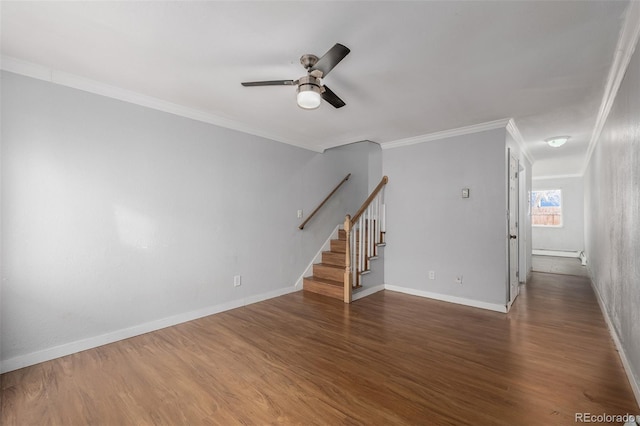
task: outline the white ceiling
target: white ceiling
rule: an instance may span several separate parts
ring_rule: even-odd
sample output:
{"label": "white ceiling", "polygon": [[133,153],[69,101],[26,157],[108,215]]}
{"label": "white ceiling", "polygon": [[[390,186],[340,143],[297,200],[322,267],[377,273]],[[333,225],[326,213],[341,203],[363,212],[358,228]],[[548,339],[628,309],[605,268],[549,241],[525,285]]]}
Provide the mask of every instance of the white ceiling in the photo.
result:
{"label": "white ceiling", "polygon": [[[169,102],[242,130],[316,150],[363,140],[385,143],[505,118],[513,117],[535,161],[534,175],[580,174],[613,59],[628,1],[565,1],[295,2],[54,2],[1,2],[1,47],[5,62],[16,59]],[[318,110],[306,111],[296,107],[294,87],[241,87],[240,81],[296,79],[306,73],[298,61],[302,53],[321,55],[338,41],[352,51],[323,81],[348,104],[338,111],[325,102]],[[559,149],[548,148],[542,140],[556,135],[571,135],[571,141]]]}

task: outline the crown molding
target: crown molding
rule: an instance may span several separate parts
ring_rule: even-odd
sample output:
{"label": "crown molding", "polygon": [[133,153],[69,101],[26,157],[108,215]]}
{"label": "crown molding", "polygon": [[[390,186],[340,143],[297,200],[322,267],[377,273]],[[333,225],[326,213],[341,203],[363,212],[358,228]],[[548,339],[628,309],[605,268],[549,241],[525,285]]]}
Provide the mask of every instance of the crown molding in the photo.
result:
{"label": "crown molding", "polygon": [[484,131],[497,129],[506,127],[510,119],[502,119],[493,121],[442,131],[417,136],[383,143],[380,144],[383,150],[390,149],[413,145],[447,138],[475,133]]}
{"label": "crown molding", "polygon": [[536,161],[526,146],[524,139],[521,134],[515,123],[514,118],[510,118],[506,126],[506,129],[516,142],[519,147],[521,152],[529,162],[531,166]]}
{"label": "crown molding", "polygon": [[509,134],[513,137],[519,147],[521,152],[532,165],[535,160],[529,151],[521,134],[515,123],[513,118],[503,119],[462,127],[413,137],[393,141],[380,144],[382,149],[390,149],[418,144],[451,137],[471,134],[494,129],[505,128]]}
{"label": "crown molding", "polygon": [[616,47],[614,59],[607,78],[603,96],[589,144],[582,171],[583,176],[585,174],[589,165],[591,157],[599,140],[601,134],[610,112],[632,56],[637,45],[640,34],[640,1],[630,1]]}
{"label": "crown molding", "polygon": [[327,144],[321,145],[320,147],[323,152],[329,149],[340,147],[353,144],[364,142],[374,143],[375,144],[380,145],[380,143],[373,141],[362,135],[360,135],[350,139],[349,141],[339,141]]}
{"label": "crown molding", "polygon": [[103,83],[77,75],[56,70],[52,68],[10,57],[3,54],[0,58],[0,69],[10,72],[60,85],[107,97],[206,123],[225,128],[238,131],[282,143],[317,152],[323,152],[322,147],[312,148],[308,147],[289,139],[253,127],[241,122],[213,114],[209,112],[191,108]]}

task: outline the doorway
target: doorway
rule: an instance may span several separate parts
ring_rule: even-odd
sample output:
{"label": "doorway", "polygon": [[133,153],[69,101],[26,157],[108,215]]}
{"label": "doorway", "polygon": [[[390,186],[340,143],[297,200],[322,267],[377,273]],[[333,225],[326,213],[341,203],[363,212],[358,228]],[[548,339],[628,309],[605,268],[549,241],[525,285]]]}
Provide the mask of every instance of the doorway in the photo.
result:
{"label": "doorway", "polygon": [[519,209],[519,182],[518,178],[519,164],[518,160],[509,148],[508,155],[509,162],[508,195],[508,231],[507,235],[508,241],[508,307],[509,309],[517,297],[519,290],[519,236],[518,221]]}

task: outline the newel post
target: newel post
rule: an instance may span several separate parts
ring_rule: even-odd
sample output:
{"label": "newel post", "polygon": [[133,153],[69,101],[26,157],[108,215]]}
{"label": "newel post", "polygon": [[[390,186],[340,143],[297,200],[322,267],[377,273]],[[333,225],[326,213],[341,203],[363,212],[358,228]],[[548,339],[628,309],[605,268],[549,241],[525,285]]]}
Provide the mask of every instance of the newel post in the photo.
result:
{"label": "newel post", "polygon": [[344,303],[351,303],[352,299],[351,264],[351,249],[350,245],[351,239],[351,219],[350,215],[346,215],[344,223],[344,230],[346,235],[345,254],[345,260],[344,283]]}

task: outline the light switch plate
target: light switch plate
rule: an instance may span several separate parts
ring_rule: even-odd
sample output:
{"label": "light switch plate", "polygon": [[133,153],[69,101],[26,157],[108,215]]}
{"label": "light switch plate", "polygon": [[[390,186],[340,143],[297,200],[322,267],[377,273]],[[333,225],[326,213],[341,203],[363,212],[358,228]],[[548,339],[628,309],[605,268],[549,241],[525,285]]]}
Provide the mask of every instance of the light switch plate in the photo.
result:
{"label": "light switch plate", "polygon": [[470,196],[470,192],[469,188],[463,188],[462,191],[462,198],[469,198]]}

